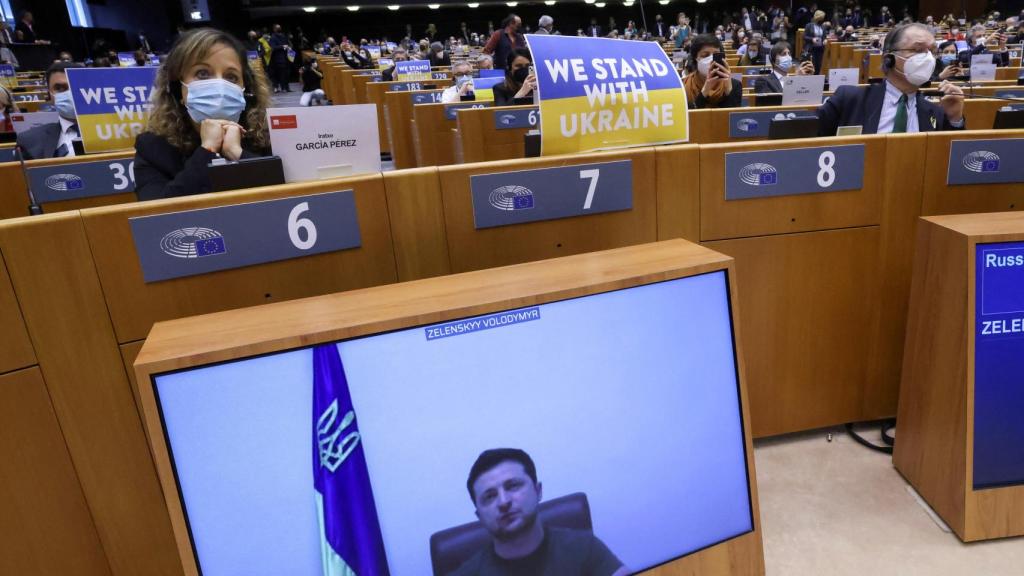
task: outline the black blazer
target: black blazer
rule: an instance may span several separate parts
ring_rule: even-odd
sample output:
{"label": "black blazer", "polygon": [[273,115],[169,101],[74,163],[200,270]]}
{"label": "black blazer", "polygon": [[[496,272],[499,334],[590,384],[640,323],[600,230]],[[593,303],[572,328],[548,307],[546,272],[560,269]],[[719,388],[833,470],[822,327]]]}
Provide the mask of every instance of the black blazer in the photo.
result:
{"label": "black blazer", "polygon": [[[207,166],[217,155],[199,146],[187,158],[163,137],[149,132],[142,132],[135,140],[135,190],[138,200],[151,200],[212,192],[212,186],[209,176]],[[243,149],[242,158],[250,158],[259,156]]]}
{"label": "black blazer", "polygon": [[773,72],[769,74],[758,76],[754,83],[754,90],[755,94],[783,93],[783,87],[781,82]]}
{"label": "black blazer", "polygon": [[61,124],[57,122],[38,126],[17,135],[17,144],[23,149],[23,156],[24,160],[54,158],[61,134]]}
{"label": "black blazer", "polygon": [[[876,134],[885,95],[885,83],[877,83],[866,87],[852,86],[841,86],[835,92],[816,112],[819,122],[819,136],[834,136],[839,126],[848,126],[859,125],[863,127],[863,134]],[[959,130],[965,127],[953,127],[949,122],[942,107],[928,101],[918,92],[916,96],[916,110],[918,118],[919,132]]]}
{"label": "black blazer", "polygon": [[501,106],[528,105],[534,104],[532,95],[521,98],[514,97],[518,90],[508,85],[507,81],[494,85],[492,89],[494,98],[494,106]]}
{"label": "black blazer", "polygon": [[732,88],[730,94],[725,97],[716,104],[712,104],[704,97],[703,93],[698,93],[697,97],[689,104],[691,109],[742,107],[742,85],[737,79],[731,79]]}

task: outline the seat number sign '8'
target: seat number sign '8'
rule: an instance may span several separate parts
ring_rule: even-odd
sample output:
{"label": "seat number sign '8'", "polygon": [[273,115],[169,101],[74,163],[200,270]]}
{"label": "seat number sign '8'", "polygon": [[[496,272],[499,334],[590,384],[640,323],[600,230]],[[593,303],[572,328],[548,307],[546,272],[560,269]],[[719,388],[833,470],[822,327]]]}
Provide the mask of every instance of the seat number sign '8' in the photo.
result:
{"label": "seat number sign '8'", "polygon": [[353,191],[348,190],[131,218],[130,223],[145,282],[152,282],[348,249],[361,246],[361,238]]}
{"label": "seat number sign '8'", "polygon": [[477,229],[632,209],[633,185],[631,159],[601,163],[572,165],[501,173],[474,175],[470,177],[475,224]]}
{"label": "seat number sign '8'", "polygon": [[861,144],[850,145],[727,153],[725,157],[725,200],[735,200],[862,189],[863,185],[865,158],[865,146]]}

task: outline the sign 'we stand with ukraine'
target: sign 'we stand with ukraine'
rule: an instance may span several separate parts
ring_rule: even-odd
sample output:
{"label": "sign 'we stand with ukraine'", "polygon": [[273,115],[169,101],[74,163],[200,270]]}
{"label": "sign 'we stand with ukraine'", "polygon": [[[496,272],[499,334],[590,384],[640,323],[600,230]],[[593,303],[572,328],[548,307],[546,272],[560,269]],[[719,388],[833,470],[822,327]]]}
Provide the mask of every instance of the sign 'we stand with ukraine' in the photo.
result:
{"label": "sign 'we stand with ukraine'", "polygon": [[158,67],[133,67],[129,68],[72,68],[67,70],[68,81],[73,97],[79,128],[85,151],[91,153],[128,149],[134,146],[135,137],[144,130],[151,106],[152,93]]}
{"label": "sign 'we stand with ukraine'", "polygon": [[657,43],[599,38],[527,35],[527,41],[534,58],[540,104],[542,154],[547,155],[688,141],[687,103],[681,80],[668,56]]}

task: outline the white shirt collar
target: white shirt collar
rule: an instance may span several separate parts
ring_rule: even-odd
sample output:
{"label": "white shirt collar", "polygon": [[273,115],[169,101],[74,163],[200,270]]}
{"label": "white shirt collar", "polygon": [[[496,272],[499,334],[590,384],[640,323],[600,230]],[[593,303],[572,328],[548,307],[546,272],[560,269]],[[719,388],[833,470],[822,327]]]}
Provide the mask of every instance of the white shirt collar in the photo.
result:
{"label": "white shirt collar", "polygon": [[63,117],[58,118],[61,128],[61,134],[64,134],[68,132],[69,127],[74,127],[77,134],[78,129],[77,122],[68,120]]}
{"label": "white shirt collar", "polygon": [[[886,92],[885,97],[886,102],[896,105],[896,104],[903,93],[891,83],[886,80],[884,83]],[[917,92],[907,95],[907,102],[908,112],[916,109]]]}

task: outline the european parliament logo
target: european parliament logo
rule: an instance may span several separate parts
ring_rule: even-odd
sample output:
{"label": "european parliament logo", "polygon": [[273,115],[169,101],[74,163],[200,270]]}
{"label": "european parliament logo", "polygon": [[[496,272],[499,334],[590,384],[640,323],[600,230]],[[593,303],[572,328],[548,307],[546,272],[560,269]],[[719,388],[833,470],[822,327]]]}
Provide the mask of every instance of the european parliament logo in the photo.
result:
{"label": "european parliament logo", "polygon": [[514,185],[506,185],[495,189],[490,193],[488,199],[491,205],[499,210],[512,211],[531,209],[534,207],[534,196],[532,191],[522,186]]}
{"label": "european parliament logo", "polygon": [[738,121],[736,125],[738,130],[745,132],[753,132],[757,131],[759,125],[756,119],[752,118],[743,118]]}
{"label": "european parliament logo", "polygon": [[516,116],[512,114],[502,114],[498,120],[502,125],[509,126],[513,124],[516,120]]}
{"label": "european parliament logo", "polygon": [[753,163],[745,166],[740,170],[739,175],[740,180],[746,184],[754,186],[765,186],[776,185],[778,182],[778,177],[777,170],[772,165],[765,163]]}
{"label": "european parliament logo", "polygon": [[75,190],[79,190],[84,188],[84,180],[79,176],[72,174],[55,174],[46,178],[45,183],[46,187],[52,190],[60,192]]}
{"label": "european parliament logo", "polygon": [[967,170],[978,173],[992,173],[999,172],[1000,158],[997,154],[987,151],[975,151],[966,155],[963,160],[963,165]]}
{"label": "european parliament logo", "polygon": [[176,258],[191,259],[226,253],[225,239],[220,233],[212,229],[200,227],[189,227],[175,230],[165,235],[160,242],[160,247],[163,252]]}

